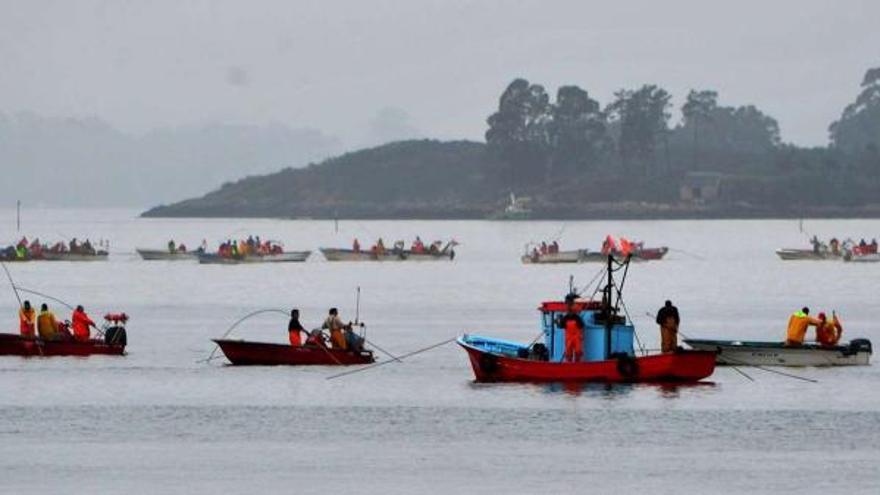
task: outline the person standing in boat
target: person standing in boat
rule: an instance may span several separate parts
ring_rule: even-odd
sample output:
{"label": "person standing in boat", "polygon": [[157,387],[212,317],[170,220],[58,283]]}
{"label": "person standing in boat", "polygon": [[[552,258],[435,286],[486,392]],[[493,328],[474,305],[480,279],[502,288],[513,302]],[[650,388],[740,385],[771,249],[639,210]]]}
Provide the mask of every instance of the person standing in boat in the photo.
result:
{"label": "person standing in boat", "polygon": [[664,306],[657,312],[656,323],[660,326],[661,342],[661,353],[674,353],[678,347],[678,331],[680,320],[678,309],[674,306],[670,300],[666,300]]}
{"label": "person standing in boat", "polygon": [[290,320],[288,326],[288,333],[291,346],[297,347],[302,345],[301,332],[308,334],[308,333],[299,321],[300,314],[298,309],[292,309],[290,315]]}
{"label": "person standing in boat", "polygon": [[353,252],[358,253],[360,252],[361,248],[360,244],[357,238],[354,238],[352,245],[352,248]]}
{"label": "person standing in boat", "polygon": [[348,347],[346,345],[346,340],[343,332],[345,325],[342,320],[338,315],[338,311],[336,307],[330,308],[328,316],[321,327],[328,330],[330,335],[331,344],[334,349],[340,349],[344,350]]}
{"label": "person standing in boat", "polygon": [[563,360],[567,362],[579,362],[583,354],[583,333],[585,325],[583,320],[576,310],[576,294],[568,294],[565,299],[567,310],[566,314],[561,317],[558,322],[558,326],[564,330],[565,346]]}
{"label": "person standing in boat", "polygon": [[29,338],[34,338],[35,332],[36,312],[28,300],[25,300],[19,312],[20,324],[20,333],[22,337]]}
{"label": "person standing in boat", "polygon": [[41,306],[40,312],[37,318],[37,329],[40,338],[47,341],[56,339],[59,334],[58,327],[58,323],[55,316],[48,308],[47,304],[43,303]]}
{"label": "person standing in boat", "polygon": [[809,308],[804,306],[801,310],[792,314],[789,320],[786,335],[785,345],[790,346],[798,346],[802,345],[805,339],[808,327],[812,325],[814,327],[819,325],[819,320],[809,316]]}
{"label": "person standing in boat", "polygon": [[90,337],[90,327],[95,327],[95,324],[85,312],[83,306],[78,305],[72,314],[71,323],[73,331],[73,337],[79,341],[88,341]]}

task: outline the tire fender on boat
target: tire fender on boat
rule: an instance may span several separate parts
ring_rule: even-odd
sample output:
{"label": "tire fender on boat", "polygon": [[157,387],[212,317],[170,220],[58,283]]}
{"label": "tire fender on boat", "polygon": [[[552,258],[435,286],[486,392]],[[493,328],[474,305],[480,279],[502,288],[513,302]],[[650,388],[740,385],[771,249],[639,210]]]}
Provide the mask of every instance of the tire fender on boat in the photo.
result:
{"label": "tire fender on boat", "polygon": [[479,364],[482,371],[487,374],[491,375],[497,370],[498,366],[498,360],[497,356],[487,353],[482,353],[479,358]]}
{"label": "tire fender on boat", "polygon": [[624,354],[617,357],[617,364],[616,366],[617,370],[621,376],[627,379],[635,378],[639,372],[639,366],[636,360],[632,357],[626,354]]}

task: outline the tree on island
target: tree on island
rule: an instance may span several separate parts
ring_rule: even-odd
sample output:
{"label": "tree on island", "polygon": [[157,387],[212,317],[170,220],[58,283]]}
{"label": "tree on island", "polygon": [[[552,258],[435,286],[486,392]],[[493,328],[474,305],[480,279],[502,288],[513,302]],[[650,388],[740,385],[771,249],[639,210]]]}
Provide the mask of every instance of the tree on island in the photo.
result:
{"label": "tree on island", "polygon": [[880,168],[880,67],[867,70],[861,85],[861,91],[856,100],[845,108],[840,119],[831,124],[829,129],[832,147],[845,153],[854,156],[862,167]]}

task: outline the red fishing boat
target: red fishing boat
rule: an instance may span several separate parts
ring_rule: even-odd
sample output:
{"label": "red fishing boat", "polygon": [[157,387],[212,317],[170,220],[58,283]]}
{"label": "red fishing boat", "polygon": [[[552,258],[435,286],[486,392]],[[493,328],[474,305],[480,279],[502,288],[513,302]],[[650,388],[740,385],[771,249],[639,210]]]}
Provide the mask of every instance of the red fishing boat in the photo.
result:
{"label": "red fishing boat", "polygon": [[35,356],[40,357],[63,356],[116,355],[124,355],[127,342],[127,334],[125,326],[129,318],[125,313],[105,314],[103,323],[98,332],[99,338],[93,338],[83,341],[76,340],[69,336],[67,329],[68,323],[62,324],[63,332],[69,337],[59,340],[45,340],[38,337],[25,337],[19,334],[0,333],[0,356],[22,356],[26,357]]}
{"label": "red fishing boat", "polygon": [[375,361],[371,350],[352,351],[328,348],[322,345],[314,345],[292,346],[287,344],[265,343],[231,339],[214,339],[231,364],[236,365],[348,365],[369,364]]}
{"label": "red fishing boat", "polygon": [[125,345],[108,343],[102,339],[91,339],[87,341],[47,341],[37,338],[27,338],[17,334],[1,333],[0,338],[0,355],[29,356],[79,356],[102,355],[123,355],[125,351]]}
{"label": "red fishing boat", "polygon": [[[567,304],[559,301],[544,302],[540,307],[543,342],[524,344],[493,338],[464,334],[457,342],[467,353],[477,381],[482,382],[622,382],[677,383],[696,382],[708,377],[715,371],[716,352],[679,349],[673,353],[636,355],[633,345],[634,327],[619,310],[621,289],[629,264],[629,259],[619,262],[609,255],[606,287],[602,291],[602,300],[574,299],[574,310],[583,320],[583,354],[578,361],[570,362],[564,361],[565,333],[558,318],[567,312]],[[619,285],[614,279],[613,272],[624,269],[623,279]]]}

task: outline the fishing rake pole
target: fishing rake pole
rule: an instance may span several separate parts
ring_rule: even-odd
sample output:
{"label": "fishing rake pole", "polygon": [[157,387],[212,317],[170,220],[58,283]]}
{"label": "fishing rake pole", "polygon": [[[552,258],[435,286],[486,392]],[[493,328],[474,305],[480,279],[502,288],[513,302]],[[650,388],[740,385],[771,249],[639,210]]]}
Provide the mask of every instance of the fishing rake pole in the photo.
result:
{"label": "fishing rake pole", "polygon": [[[283,310],[275,308],[269,308],[267,309],[263,309],[252,312],[246,315],[235,322],[227,329],[221,337],[221,339],[227,338],[232,331],[239,325],[246,320],[257,315],[268,313],[280,313],[285,315],[289,314]],[[214,359],[216,352],[219,348],[219,345],[215,343],[215,346],[207,358],[195,362],[200,363],[207,363]]]}
{"label": "fishing rake pole", "polygon": [[[353,374],[372,369],[396,362],[397,361],[386,361],[384,362],[371,364],[357,369],[344,372],[329,376],[325,379],[329,380]],[[409,353],[399,356],[401,360],[415,355],[429,351],[447,344],[456,340],[457,336]]]}

